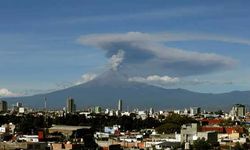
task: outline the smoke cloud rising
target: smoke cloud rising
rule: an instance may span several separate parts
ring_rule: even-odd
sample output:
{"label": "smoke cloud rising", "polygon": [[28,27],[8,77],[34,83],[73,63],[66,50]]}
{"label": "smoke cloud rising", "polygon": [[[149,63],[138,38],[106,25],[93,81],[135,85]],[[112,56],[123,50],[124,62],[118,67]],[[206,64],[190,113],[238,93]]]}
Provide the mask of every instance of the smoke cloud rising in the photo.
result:
{"label": "smoke cloud rising", "polygon": [[250,42],[238,39],[234,39],[219,37],[208,36],[208,37],[199,35],[199,36],[186,35],[162,34],[150,34],[138,32],[127,32],[129,33],[105,34],[98,34],[86,35],[79,38],[78,41],[82,44],[96,47],[105,51],[107,56],[110,60],[111,68],[115,70],[121,69],[132,76],[140,75],[145,77],[147,76],[154,75],[165,76],[163,75],[176,76],[184,76],[202,74],[225,70],[233,68],[238,62],[232,58],[225,56],[220,55],[213,53],[203,53],[194,51],[190,51],[167,46],[166,42],[173,41],[203,40],[213,40],[218,41],[245,44],[249,44]]}
{"label": "smoke cloud rising", "polygon": [[124,51],[122,50],[118,50],[118,53],[111,56],[110,61],[111,69],[115,71],[117,71],[119,66],[122,62],[124,58]]}

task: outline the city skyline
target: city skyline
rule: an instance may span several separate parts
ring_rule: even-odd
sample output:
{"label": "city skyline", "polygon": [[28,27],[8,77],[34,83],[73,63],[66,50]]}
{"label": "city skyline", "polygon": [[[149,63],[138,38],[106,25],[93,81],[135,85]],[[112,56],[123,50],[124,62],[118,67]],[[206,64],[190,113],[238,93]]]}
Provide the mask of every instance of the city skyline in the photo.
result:
{"label": "city skyline", "polygon": [[0,5],[2,23],[0,25],[1,38],[0,53],[0,67],[1,71],[0,78],[0,97],[30,95],[38,93],[43,93],[81,84],[94,79],[107,70],[119,71],[127,74],[129,82],[136,82],[145,83],[166,88],[181,88],[199,92],[211,93],[219,93],[237,90],[250,90],[250,62],[248,58],[250,45],[250,34],[248,28],[250,24],[248,1],[213,1],[205,2],[190,0],[181,3],[176,1],[114,1],[110,0],[106,1],[47,1],[2,1]]}

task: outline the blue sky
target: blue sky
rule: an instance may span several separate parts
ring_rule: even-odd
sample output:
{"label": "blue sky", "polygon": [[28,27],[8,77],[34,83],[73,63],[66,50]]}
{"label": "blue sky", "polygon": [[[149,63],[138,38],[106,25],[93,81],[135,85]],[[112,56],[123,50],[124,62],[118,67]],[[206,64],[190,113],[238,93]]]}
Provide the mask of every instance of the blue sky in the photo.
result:
{"label": "blue sky", "polygon": [[[218,1],[214,0],[206,1],[185,0],[187,1],[153,0],[93,0],[89,1],[85,0],[45,0],[41,1],[35,0],[13,0],[9,1],[0,1],[0,57],[0,94],[4,95],[23,94],[30,94],[63,88],[92,78],[108,69],[114,59],[125,73],[129,73],[132,82],[144,82],[168,88],[182,88],[202,92],[225,92],[235,90],[250,90],[250,49],[250,18],[249,1],[233,1],[227,0]],[[122,49],[122,55],[118,55],[118,49]],[[177,57],[172,54],[183,53]],[[143,38],[148,35],[150,40]],[[168,35],[167,40],[163,35]],[[142,42],[136,38],[142,38]],[[149,47],[143,47],[144,43]],[[160,57],[161,53],[165,56]],[[181,60],[184,56],[185,61]]]}

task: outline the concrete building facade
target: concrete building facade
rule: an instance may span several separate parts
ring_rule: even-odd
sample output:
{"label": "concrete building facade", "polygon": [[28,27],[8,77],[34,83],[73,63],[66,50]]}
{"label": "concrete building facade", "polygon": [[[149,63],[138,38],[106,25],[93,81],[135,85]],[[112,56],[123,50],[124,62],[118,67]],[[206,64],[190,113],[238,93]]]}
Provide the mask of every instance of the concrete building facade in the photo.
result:
{"label": "concrete building facade", "polygon": [[232,108],[231,112],[230,112],[232,116],[240,117],[244,117],[246,114],[246,109],[245,105],[239,104],[235,104]]}
{"label": "concrete building facade", "polygon": [[7,112],[8,109],[7,102],[2,100],[0,102],[0,112]]}
{"label": "concrete building facade", "polygon": [[189,124],[186,124],[182,125],[181,130],[181,143],[185,142],[194,143],[192,142],[197,139],[194,138],[196,138],[198,130],[198,126],[197,123],[193,123]]}
{"label": "concrete building facade", "polygon": [[123,103],[122,104],[122,99],[119,99],[118,102],[118,110],[121,111],[122,111]]}
{"label": "concrete building facade", "polygon": [[76,110],[76,106],[74,102],[74,99],[70,97],[67,99],[67,106],[66,110],[67,108],[67,113],[74,113]]}

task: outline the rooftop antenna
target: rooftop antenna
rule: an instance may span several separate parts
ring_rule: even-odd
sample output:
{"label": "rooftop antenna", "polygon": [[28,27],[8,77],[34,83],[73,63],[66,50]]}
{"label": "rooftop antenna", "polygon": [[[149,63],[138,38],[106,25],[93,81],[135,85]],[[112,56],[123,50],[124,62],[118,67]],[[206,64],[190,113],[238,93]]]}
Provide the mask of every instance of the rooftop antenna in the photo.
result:
{"label": "rooftop antenna", "polygon": [[44,100],[44,108],[46,112],[47,110],[47,97],[45,97]]}
{"label": "rooftop antenna", "polygon": [[47,97],[44,97],[44,106],[45,118],[44,119],[45,127],[49,126],[48,125],[47,118],[48,120],[47,115]]}

